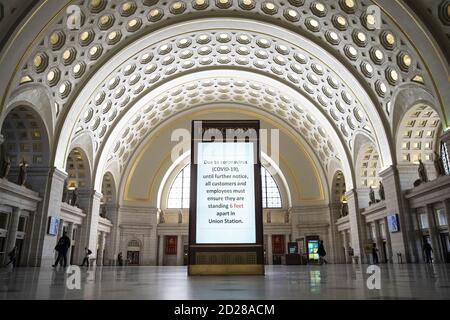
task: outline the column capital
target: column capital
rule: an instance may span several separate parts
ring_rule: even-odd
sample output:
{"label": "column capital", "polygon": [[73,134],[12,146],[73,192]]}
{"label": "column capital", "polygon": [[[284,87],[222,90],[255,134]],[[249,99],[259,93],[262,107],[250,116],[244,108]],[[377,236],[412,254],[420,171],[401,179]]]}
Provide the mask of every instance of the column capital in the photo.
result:
{"label": "column capital", "polygon": [[346,195],[347,200],[349,200],[349,198],[356,198],[357,196],[357,190],[355,189],[351,189],[345,192],[345,197]]}
{"label": "column capital", "polygon": [[103,194],[99,192],[94,189],[83,188],[79,188],[78,191],[78,192],[79,197],[91,197],[100,201],[103,196]]}
{"label": "column capital", "polygon": [[395,166],[391,165],[386,168],[385,168],[379,172],[379,175],[383,180],[391,177],[392,176],[398,175],[398,170]]}
{"label": "column capital", "polygon": [[58,178],[63,181],[68,177],[68,174],[66,172],[59,169],[55,167],[50,167],[49,170],[49,177],[53,178],[54,177]]}

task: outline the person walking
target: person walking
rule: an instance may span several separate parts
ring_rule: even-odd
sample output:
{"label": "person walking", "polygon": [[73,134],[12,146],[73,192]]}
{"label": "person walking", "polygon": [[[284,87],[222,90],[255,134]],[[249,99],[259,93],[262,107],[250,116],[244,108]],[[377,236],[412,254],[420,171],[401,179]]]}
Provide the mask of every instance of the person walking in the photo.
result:
{"label": "person walking", "polygon": [[326,252],[323,244],[323,240],[321,240],[319,241],[318,250],[317,252],[319,256],[319,264],[323,265],[322,264],[324,263],[327,264],[327,262],[324,257],[326,256]]}
{"label": "person walking", "polygon": [[12,268],[15,268],[16,264],[17,254],[17,246],[14,246],[12,250],[8,253],[9,262],[5,265],[8,266],[10,264],[12,264]]}
{"label": "person walking", "polygon": [[423,246],[423,250],[425,254],[426,262],[427,263],[432,263],[432,259],[431,254],[433,250],[431,246],[428,241],[425,241]]}
{"label": "person walking", "polygon": [[123,266],[123,256],[121,251],[118,255],[118,264],[119,266]]}
{"label": "person walking", "polygon": [[69,237],[68,237],[66,232],[63,232],[63,235],[59,240],[56,246],[55,245],[55,249],[58,253],[57,259],[56,260],[52,267],[56,267],[58,265],[58,261],[65,268],[67,265],[67,254],[69,247],[70,249],[71,241]]}
{"label": "person walking", "polygon": [[373,243],[372,250],[372,260],[373,264],[379,264],[378,250],[376,246],[376,243]]}
{"label": "person walking", "polygon": [[89,257],[92,253],[92,251],[86,247],[85,248],[85,256],[81,265],[82,266],[84,266],[85,262],[87,265],[88,268],[89,266]]}

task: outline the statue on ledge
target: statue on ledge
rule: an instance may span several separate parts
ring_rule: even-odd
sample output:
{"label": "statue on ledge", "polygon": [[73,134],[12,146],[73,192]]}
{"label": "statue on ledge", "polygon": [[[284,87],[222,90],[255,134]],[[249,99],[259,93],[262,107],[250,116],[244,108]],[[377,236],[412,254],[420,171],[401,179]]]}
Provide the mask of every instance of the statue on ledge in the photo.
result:
{"label": "statue on ledge", "polygon": [[100,216],[103,218],[106,218],[107,213],[106,206],[107,205],[102,205],[101,209],[102,208]]}
{"label": "statue on ledge", "polygon": [[72,192],[72,197],[71,202],[70,204],[75,207],[78,207],[78,190],[76,187]]}
{"label": "statue on ledge", "polygon": [[375,193],[371,185],[370,187],[369,195],[370,203],[369,201],[369,206],[376,203],[375,194]]}
{"label": "statue on ledge", "polygon": [[290,223],[290,213],[288,210],[285,215],[285,222],[286,224]]}
{"label": "statue on ledge", "polygon": [[63,191],[62,200],[63,203],[69,203],[68,199],[69,191],[66,183],[64,183]]}
{"label": "statue on ledge", "polygon": [[267,213],[267,220],[266,218],[267,222],[267,223],[271,223],[271,213],[269,210]]}
{"label": "statue on ledge", "polygon": [[341,208],[341,217],[344,217],[348,215],[348,204],[347,202],[343,202]]}
{"label": "statue on ledge", "polygon": [[423,160],[419,159],[419,164],[418,171],[419,177],[422,183],[423,182],[427,182],[428,180],[427,174],[425,166],[422,161]]}
{"label": "statue on ledge", "polygon": [[385,200],[385,194],[384,187],[381,181],[379,181],[379,195],[381,200]]}
{"label": "statue on ledge", "polygon": [[11,164],[10,158],[9,157],[5,157],[3,160],[3,161],[0,174],[0,178],[7,178],[10,170]]}
{"label": "statue on ledge", "polygon": [[160,213],[159,223],[165,223],[164,213],[162,210]]}
{"label": "statue on ledge", "polygon": [[445,175],[445,171],[444,166],[442,160],[442,159],[435,151],[434,156],[434,164],[436,172],[436,175],[437,177]]}
{"label": "statue on ledge", "polygon": [[22,161],[19,166],[19,172],[18,181],[18,185],[23,186],[26,184],[27,176],[27,169],[28,165],[26,161],[23,158]]}
{"label": "statue on ledge", "polygon": [[182,217],[182,212],[183,211],[179,210],[178,215],[178,224],[182,224],[183,216]]}

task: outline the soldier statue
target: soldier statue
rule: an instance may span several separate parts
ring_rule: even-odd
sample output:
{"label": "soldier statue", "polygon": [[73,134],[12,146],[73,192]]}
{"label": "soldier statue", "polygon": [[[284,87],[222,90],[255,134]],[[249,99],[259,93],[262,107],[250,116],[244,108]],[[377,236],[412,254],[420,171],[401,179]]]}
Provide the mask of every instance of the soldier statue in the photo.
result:
{"label": "soldier statue", "polygon": [[19,170],[18,183],[20,186],[24,186],[26,182],[27,178],[27,169],[28,165],[26,161],[23,158],[22,161],[19,166]]}
{"label": "soldier statue", "polygon": [[385,200],[385,194],[384,187],[381,181],[379,181],[379,195],[381,200]]}
{"label": "soldier statue", "polygon": [[72,195],[71,204],[73,206],[78,207],[78,189],[76,188],[72,191]]}
{"label": "soldier statue", "polygon": [[178,224],[182,224],[183,217],[182,212],[183,211],[179,210],[178,215]]}
{"label": "soldier statue", "polygon": [[419,159],[419,164],[418,171],[419,177],[422,183],[423,182],[427,182],[428,180],[427,174],[425,166],[422,161],[423,160]]}
{"label": "soldier statue", "polygon": [[376,203],[375,194],[373,189],[372,186],[370,186],[369,197],[370,200],[369,205],[375,204]]}
{"label": "soldier statue", "polygon": [[445,171],[444,166],[442,160],[442,159],[435,151],[434,156],[434,164],[436,172],[436,176],[438,177],[444,175],[445,175]]}
{"label": "soldier statue", "polygon": [[9,157],[5,157],[3,161],[0,174],[0,178],[5,178],[7,179],[10,169],[11,165],[11,162]]}

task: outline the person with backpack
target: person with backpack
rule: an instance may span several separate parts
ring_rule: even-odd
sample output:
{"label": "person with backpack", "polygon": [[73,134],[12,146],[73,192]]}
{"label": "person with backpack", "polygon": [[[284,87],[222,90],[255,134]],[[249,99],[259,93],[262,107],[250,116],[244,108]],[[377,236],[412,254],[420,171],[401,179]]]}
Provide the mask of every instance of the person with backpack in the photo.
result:
{"label": "person with backpack", "polygon": [[318,250],[317,252],[319,256],[319,264],[323,265],[322,264],[324,263],[326,264],[329,263],[325,260],[326,252],[324,248],[323,241],[323,240],[321,240],[319,241]]}
{"label": "person with backpack", "polygon": [[424,254],[425,252],[426,263],[432,263],[432,254],[433,250],[431,246],[428,241],[424,241],[423,248]]}
{"label": "person with backpack", "polygon": [[89,257],[92,253],[92,251],[86,247],[85,248],[85,256],[82,264],[80,265],[83,266],[84,266],[85,262],[87,265],[88,268],[89,266]]}
{"label": "person with backpack", "polygon": [[59,253],[56,260],[52,267],[56,267],[58,264],[59,261],[64,268],[65,268],[67,264],[67,254],[69,247],[70,249],[71,242],[69,237],[68,237],[66,232],[64,232],[62,237],[59,239],[57,245],[55,246],[55,250]]}

